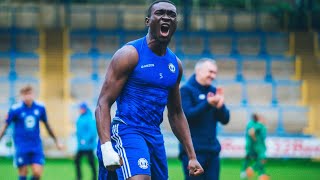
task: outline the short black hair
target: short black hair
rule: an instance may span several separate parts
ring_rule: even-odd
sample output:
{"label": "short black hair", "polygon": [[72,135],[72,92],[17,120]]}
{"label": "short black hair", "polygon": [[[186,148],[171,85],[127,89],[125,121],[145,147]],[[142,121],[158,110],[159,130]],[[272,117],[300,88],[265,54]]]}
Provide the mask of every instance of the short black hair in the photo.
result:
{"label": "short black hair", "polygon": [[253,113],[252,115],[252,119],[256,122],[260,121],[259,120],[259,117],[257,113]]}
{"label": "short black hair", "polygon": [[175,6],[176,6],[172,1],[168,0],[157,0],[155,1],[151,4],[150,5],[147,11],[147,17],[150,17],[151,15],[151,10],[153,6],[154,5],[158,3],[163,2],[169,3]]}

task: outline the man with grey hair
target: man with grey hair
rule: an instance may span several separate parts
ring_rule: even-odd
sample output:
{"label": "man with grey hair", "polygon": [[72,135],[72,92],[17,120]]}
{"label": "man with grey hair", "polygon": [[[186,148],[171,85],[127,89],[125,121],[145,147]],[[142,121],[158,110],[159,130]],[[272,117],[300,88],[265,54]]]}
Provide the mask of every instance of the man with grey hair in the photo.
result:
{"label": "man with grey hair", "polygon": [[185,151],[180,144],[180,152],[179,157],[182,162],[185,175],[185,179],[219,180],[219,176],[220,166],[219,155],[221,148],[220,144],[216,136],[216,127],[218,122],[224,125],[228,123],[230,118],[229,110],[227,108],[224,103],[224,94],[222,89],[212,86],[212,83],[215,79],[217,75],[218,69],[216,62],[212,59],[204,58],[198,61],[195,66],[195,74],[191,76],[185,85],[181,87],[180,92],[181,92],[182,106],[189,124],[192,139],[197,156],[197,158],[201,165],[204,169],[205,173],[197,177],[192,177],[188,176],[188,159]]}

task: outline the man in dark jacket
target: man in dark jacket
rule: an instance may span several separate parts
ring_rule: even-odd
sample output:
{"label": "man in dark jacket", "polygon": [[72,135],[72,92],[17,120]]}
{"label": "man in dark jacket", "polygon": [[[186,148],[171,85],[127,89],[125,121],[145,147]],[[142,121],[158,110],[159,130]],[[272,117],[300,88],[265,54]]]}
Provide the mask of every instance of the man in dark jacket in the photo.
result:
{"label": "man in dark jacket", "polygon": [[215,61],[211,59],[205,58],[200,60],[199,60],[195,66],[195,74],[191,76],[187,83],[180,89],[181,92],[182,104],[186,117],[188,121],[194,147],[198,159],[201,165],[204,169],[204,174],[198,177],[191,177],[189,176],[187,155],[180,144],[180,154],[179,156],[183,164],[183,167],[186,179],[217,180],[219,179],[220,164],[219,159],[219,154],[221,147],[217,138],[216,129],[218,121],[224,125],[228,123],[230,118],[229,110],[227,108],[224,103],[224,98],[223,89],[211,86],[212,82],[216,77],[218,69]]}

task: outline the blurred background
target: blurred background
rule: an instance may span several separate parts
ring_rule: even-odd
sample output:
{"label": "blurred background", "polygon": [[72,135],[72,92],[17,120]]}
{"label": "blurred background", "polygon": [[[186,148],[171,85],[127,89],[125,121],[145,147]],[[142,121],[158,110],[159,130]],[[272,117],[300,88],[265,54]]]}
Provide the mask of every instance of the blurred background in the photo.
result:
{"label": "blurred background", "polygon": [[[218,79],[213,83],[225,89],[226,102],[231,112],[231,122],[226,126],[217,129],[223,147],[221,156],[226,157],[242,157],[244,153],[244,130],[252,112],[259,112],[267,119],[268,135],[268,157],[320,158],[320,142],[318,138],[320,134],[320,51],[319,47],[320,37],[320,0],[171,0],[177,5],[179,26],[169,46],[182,61],[184,68],[183,82],[193,73],[194,64],[202,57],[211,57],[217,61],[219,68]],[[107,67],[114,52],[128,41],[144,36],[147,31],[144,22],[146,11],[152,0],[105,0],[0,0],[0,120],[3,125],[7,111],[11,105],[19,100],[19,90],[23,85],[30,84],[36,89],[37,97],[46,104],[49,121],[61,141],[67,146],[67,151],[57,152],[51,139],[44,133],[44,145],[48,157],[71,157],[75,150],[74,124],[78,114],[78,104],[84,101],[88,103],[92,111],[94,110]],[[165,112],[162,126],[168,157],[177,157],[178,141],[172,133]],[[8,146],[11,135],[9,130],[0,144],[0,155],[9,156],[12,152],[12,146]]]}

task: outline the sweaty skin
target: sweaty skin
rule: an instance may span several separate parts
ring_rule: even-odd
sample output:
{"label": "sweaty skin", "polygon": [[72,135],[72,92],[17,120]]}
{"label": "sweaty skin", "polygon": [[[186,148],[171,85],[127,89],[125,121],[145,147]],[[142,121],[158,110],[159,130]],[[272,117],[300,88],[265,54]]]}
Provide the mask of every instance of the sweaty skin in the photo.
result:
{"label": "sweaty skin", "polygon": [[[120,94],[130,75],[137,64],[139,59],[137,50],[132,45],[125,45],[116,52],[113,57],[109,66],[108,66],[106,75],[99,97],[95,113],[98,132],[99,137],[102,144],[110,140],[110,130],[111,118],[110,111],[112,105]],[[150,17],[146,17],[145,22],[149,28],[147,36],[147,42],[148,46],[152,52],[159,56],[165,55],[170,40],[176,29],[177,24],[176,13],[176,7],[169,3],[165,2],[161,2],[153,5]],[[182,66],[180,60],[177,59],[179,66],[179,77],[174,87],[169,92],[167,105],[169,122],[174,133],[179,140],[184,146],[189,158],[189,163],[190,175],[199,175],[203,173],[203,169],[197,160],[193,146],[187,121],[183,112],[181,105],[180,93],[179,86],[182,75]],[[151,176],[143,175],[137,175],[128,179],[149,179]],[[114,170],[121,166],[107,166],[107,170]]]}

